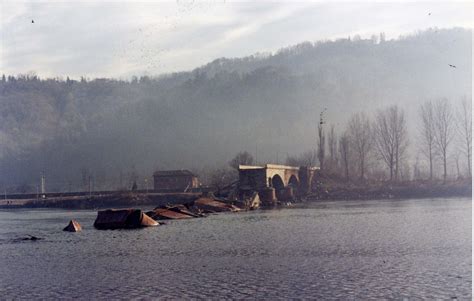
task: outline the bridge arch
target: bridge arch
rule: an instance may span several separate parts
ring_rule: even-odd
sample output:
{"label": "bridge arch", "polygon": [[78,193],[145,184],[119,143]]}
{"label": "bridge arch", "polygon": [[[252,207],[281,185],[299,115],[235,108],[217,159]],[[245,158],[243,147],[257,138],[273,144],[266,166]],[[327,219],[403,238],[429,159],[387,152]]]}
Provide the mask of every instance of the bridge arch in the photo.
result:
{"label": "bridge arch", "polygon": [[275,190],[275,195],[277,200],[279,200],[282,198],[282,194],[284,190],[285,186],[285,184],[282,178],[277,174],[275,174],[272,178],[272,186]]}
{"label": "bridge arch", "polygon": [[288,181],[288,186],[290,186],[294,188],[295,189],[297,189],[299,186],[299,182],[298,178],[294,175],[291,175]]}
{"label": "bridge arch", "polygon": [[291,188],[289,191],[290,198],[294,198],[294,197],[299,195],[300,182],[297,176],[293,174],[293,175],[290,176],[288,182],[288,187]]}
{"label": "bridge arch", "polygon": [[273,176],[271,181],[272,185],[273,188],[277,191],[283,189],[285,187],[283,179],[277,174]]}

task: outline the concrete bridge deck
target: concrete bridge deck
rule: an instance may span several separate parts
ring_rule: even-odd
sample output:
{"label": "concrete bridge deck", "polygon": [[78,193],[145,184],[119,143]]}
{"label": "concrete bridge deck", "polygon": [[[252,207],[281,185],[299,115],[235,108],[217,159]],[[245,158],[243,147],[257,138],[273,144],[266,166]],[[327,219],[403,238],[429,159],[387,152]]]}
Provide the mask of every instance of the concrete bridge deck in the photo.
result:
{"label": "concrete bridge deck", "polygon": [[289,187],[298,195],[301,196],[306,195],[311,189],[311,184],[315,171],[320,168],[304,166],[299,167],[274,164],[267,164],[262,166],[243,165],[239,165],[239,189],[243,191],[261,191],[270,188],[274,188],[277,196],[277,199],[281,191]]}

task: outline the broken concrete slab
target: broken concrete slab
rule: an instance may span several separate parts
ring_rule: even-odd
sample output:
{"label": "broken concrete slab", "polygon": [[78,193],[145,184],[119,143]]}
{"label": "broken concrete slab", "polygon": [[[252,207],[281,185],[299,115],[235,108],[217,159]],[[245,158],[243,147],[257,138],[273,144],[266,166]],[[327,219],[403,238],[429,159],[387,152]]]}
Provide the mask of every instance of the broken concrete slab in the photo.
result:
{"label": "broken concrete slab", "polygon": [[202,198],[197,199],[194,203],[194,207],[201,211],[205,213],[227,212],[236,212],[241,210],[237,207],[233,205],[207,198],[202,197]]}
{"label": "broken concrete slab", "polygon": [[139,228],[153,226],[158,226],[159,224],[154,220],[144,213],[139,209],[110,209],[106,210],[98,211],[98,215],[94,223],[94,228],[101,230],[126,229]]}
{"label": "broken concrete slab", "polygon": [[179,205],[166,206],[165,209],[184,214],[194,217],[205,217],[205,215],[198,212],[191,211],[186,205],[181,204]]}
{"label": "broken concrete slab", "polygon": [[252,210],[254,210],[260,208],[261,202],[258,192],[254,191],[250,197],[244,200],[245,209]]}
{"label": "broken concrete slab", "polygon": [[78,232],[82,230],[82,228],[80,224],[75,220],[70,220],[69,224],[63,229],[63,231],[72,232]]}
{"label": "broken concrete slab", "polygon": [[193,216],[177,212],[163,208],[157,208],[153,210],[146,213],[149,216],[153,219],[156,220],[177,219],[186,219],[193,218]]}
{"label": "broken concrete slab", "polygon": [[260,201],[262,206],[273,206],[275,205],[277,201],[276,192],[274,188],[271,187],[267,187],[262,189],[258,191]]}

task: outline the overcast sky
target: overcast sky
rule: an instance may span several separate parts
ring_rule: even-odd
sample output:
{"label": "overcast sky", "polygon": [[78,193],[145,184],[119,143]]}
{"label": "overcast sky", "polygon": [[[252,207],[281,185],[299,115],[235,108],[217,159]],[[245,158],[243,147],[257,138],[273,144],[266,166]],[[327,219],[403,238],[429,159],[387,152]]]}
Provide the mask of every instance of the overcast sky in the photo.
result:
{"label": "overcast sky", "polygon": [[169,72],[190,70],[220,57],[241,57],[260,52],[273,52],[283,47],[306,41],[314,41],[359,35],[365,37],[384,32],[389,39],[432,27],[447,28],[456,26],[474,28],[473,2],[420,2],[416,3],[398,2],[393,3],[383,2],[301,2],[297,3],[283,2],[232,2],[221,0],[199,1],[195,0],[133,3],[128,1],[107,2],[103,1],[10,1],[0,0],[1,17],[0,22],[1,46],[0,51],[0,73],[11,74],[34,72],[42,77],[69,76],[75,78],[85,76],[89,78],[102,77],[128,78],[132,75],[155,75]]}

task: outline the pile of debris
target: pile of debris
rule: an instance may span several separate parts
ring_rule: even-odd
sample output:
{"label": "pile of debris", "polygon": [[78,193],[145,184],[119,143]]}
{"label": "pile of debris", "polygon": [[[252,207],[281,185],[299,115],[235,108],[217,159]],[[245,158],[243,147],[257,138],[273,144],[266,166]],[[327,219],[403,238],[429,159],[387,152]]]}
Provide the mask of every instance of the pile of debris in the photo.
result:
{"label": "pile of debris", "polygon": [[155,220],[160,220],[181,219],[188,219],[192,218],[201,217],[198,213],[191,212],[185,205],[177,205],[175,206],[166,206],[158,207],[152,210],[147,212],[146,214]]}
{"label": "pile of debris", "polygon": [[163,220],[186,219],[197,218],[206,216],[206,214],[222,212],[236,212],[242,210],[231,204],[209,198],[205,198],[201,197],[193,202],[186,204],[161,206],[145,213],[138,209],[112,209],[99,211],[96,219],[94,223],[94,227],[99,230],[116,229],[123,229],[138,228],[161,225],[158,221]]}
{"label": "pile of debris", "polygon": [[[238,212],[247,209],[253,209],[258,208],[259,202],[258,197],[255,196],[246,202],[236,205],[223,200],[212,197],[201,197],[191,202],[184,204],[159,206],[152,210],[147,212],[137,209],[116,209],[100,210],[94,223],[95,228],[101,230],[128,229],[140,228],[160,225],[162,220],[174,220],[198,218],[207,216],[209,214],[225,212]],[[71,220],[69,224],[63,231],[76,232],[81,231],[82,228],[77,221]]]}
{"label": "pile of debris", "polygon": [[139,209],[109,209],[107,210],[102,210],[98,212],[98,215],[94,223],[94,228],[101,230],[126,229],[147,227],[152,226],[157,226],[160,224]]}
{"label": "pile of debris", "polygon": [[237,212],[242,210],[234,205],[213,199],[204,197],[202,197],[195,201],[194,200],[193,206],[194,210],[195,210],[202,213],[208,213],[229,212]]}

